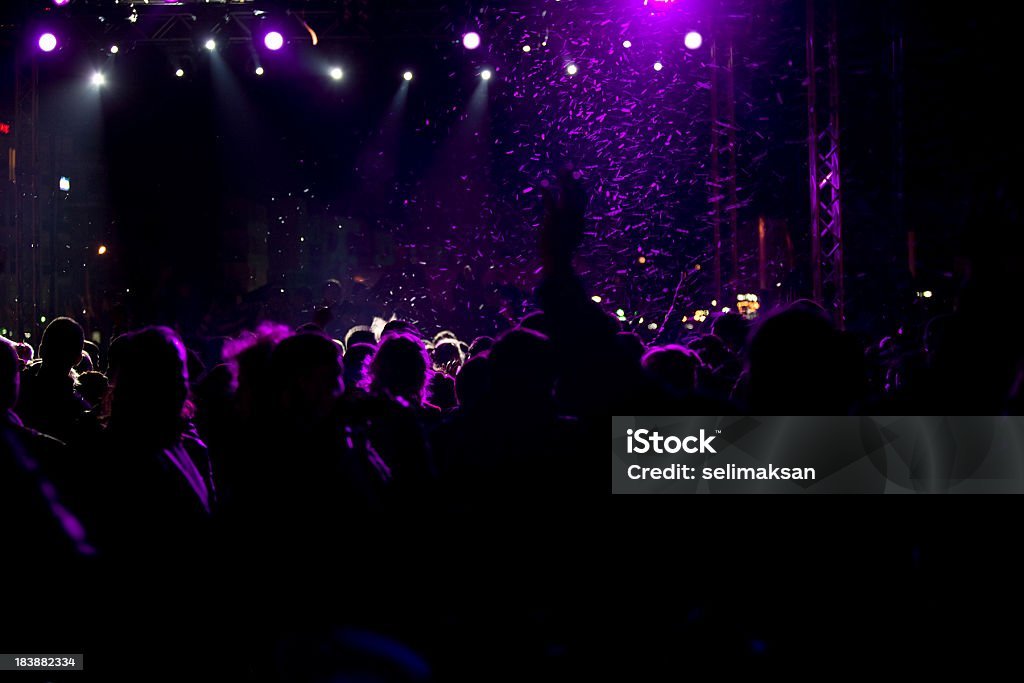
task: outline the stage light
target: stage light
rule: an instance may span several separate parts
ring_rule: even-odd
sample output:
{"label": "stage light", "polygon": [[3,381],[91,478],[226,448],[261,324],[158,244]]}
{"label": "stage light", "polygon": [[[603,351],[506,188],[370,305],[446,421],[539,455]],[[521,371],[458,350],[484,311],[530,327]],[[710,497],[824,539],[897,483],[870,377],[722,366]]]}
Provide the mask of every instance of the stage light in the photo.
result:
{"label": "stage light", "polygon": [[205,48],[210,51],[212,51],[216,49],[216,42],[212,38],[207,40],[205,44]]}
{"label": "stage light", "polygon": [[41,35],[38,41],[39,48],[44,52],[52,52],[57,46],[58,41],[54,34],[49,32]]}
{"label": "stage light", "polygon": [[696,50],[700,48],[703,42],[702,36],[699,32],[691,31],[686,34],[684,38],[684,45],[691,50]]}
{"label": "stage light", "polygon": [[112,45],[110,48],[110,53],[113,54],[117,54],[119,51],[119,47],[116,45]]}
{"label": "stage light", "polygon": [[98,255],[105,255],[107,252],[107,247],[104,245],[100,245],[97,250]]}
{"label": "stage light", "polygon": [[179,68],[175,71],[175,76],[179,78],[180,78],[184,77],[185,73],[183,69]]}
{"label": "stage light", "polygon": [[527,53],[531,51],[531,46],[529,45],[523,45],[522,50],[523,52]]}
{"label": "stage light", "polygon": [[602,297],[598,295],[595,295],[591,297],[592,302],[600,304],[602,301]]}
{"label": "stage light", "polygon": [[411,81],[413,78],[413,73],[410,71],[405,71],[403,74],[403,79],[406,81]]}
{"label": "stage light", "polygon": [[567,73],[571,76],[576,74],[578,71],[577,65],[573,64],[569,64],[566,69]]}
{"label": "stage light", "polygon": [[493,74],[490,70],[483,70],[481,73],[481,78],[485,81],[490,80]]}
{"label": "stage light", "polygon": [[622,46],[624,48],[628,49],[632,47],[632,45],[631,41],[627,39],[623,41]]}
{"label": "stage light", "polygon": [[95,72],[91,78],[91,82],[94,86],[99,87],[105,85],[105,76],[99,72]]}
{"label": "stage light", "polygon": [[274,51],[279,50],[283,45],[283,35],[276,31],[271,31],[265,35],[264,43],[267,49]]}
{"label": "stage light", "polygon": [[255,70],[255,74],[258,76],[262,76],[264,74],[264,70],[262,66],[258,66]]}
{"label": "stage light", "polygon": [[465,48],[471,50],[477,49],[481,43],[481,39],[478,33],[474,32],[469,32],[463,35],[462,42]]}
{"label": "stage light", "polygon": [[71,187],[70,178],[63,176],[59,178],[59,190],[65,192],[69,192]]}
{"label": "stage light", "polygon": [[329,73],[330,77],[334,80],[341,80],[343,76],[343,72],[341,68],[337,67],[333,67]]}
{"label": "stage light", "polygon": [[71,1],[69,0],[54,0],[54,4],[58,6],[62,6],[67,4]]}
{"label": "stage light", "polygon": [[653,65],[654,70],[657,71],[661,71],[663,68],[663,64],[659,61]]}
{"label": "stage light", "polygon": [[618,317],[624,317],[625,313],[624,309],[620,308],[615,312]]}
{"label": "stage light", "polygon": [[932,298],[933,296],[933,292],[929,290],[926,290],[922,292],[922,296],[925,298]]}

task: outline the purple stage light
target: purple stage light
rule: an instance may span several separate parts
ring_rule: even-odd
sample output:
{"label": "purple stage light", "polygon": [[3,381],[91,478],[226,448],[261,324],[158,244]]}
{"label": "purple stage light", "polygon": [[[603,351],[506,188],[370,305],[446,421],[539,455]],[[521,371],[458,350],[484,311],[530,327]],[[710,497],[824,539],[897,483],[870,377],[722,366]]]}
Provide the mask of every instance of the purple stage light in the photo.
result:
{"label": "purple stage light", "polygon": [[704,41],[700,32],[692,31],[686,34],[684,38],[684,44],[688,49],[693,50],[699,49]]}
{"label": "purple stage light", "polygon": [[283,45],[283,35],[276,31],[272,31],[265,34],[264,43],[267,49],[274,51],[279,50]]}
{"label": "purple stage light", "polygon": [[56,47],[58,42],[56,36],[52,33],[47,32],[41,35],[38,42],[39,48],[44,52],[52,52]]}
{"label": "purple stage light", "polygon": [[481,39],[478,33],[474,32],[468,32],[463,37],[462,41],[465,48],[471,50],[477,49],[481,43]]}
{"label": "purple stage light", "polygon": [[71,1],[69,0],[54,0],[54,4],[58,6],[62,6],[67,4]]}

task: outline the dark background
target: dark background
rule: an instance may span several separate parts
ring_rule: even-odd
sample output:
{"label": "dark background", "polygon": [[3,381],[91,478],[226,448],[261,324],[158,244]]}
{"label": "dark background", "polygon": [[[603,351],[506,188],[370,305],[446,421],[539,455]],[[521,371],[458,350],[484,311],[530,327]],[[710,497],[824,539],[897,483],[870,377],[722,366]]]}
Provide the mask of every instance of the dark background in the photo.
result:
{"label": "dark background", "polygon": [[[473,65],[499,55],[466,57],[459,45],[373,39],[390,32],[387,17],[365,21],[366,43],[346,53],[346,81],[338,89],[313,68],[271,69],[259,84],[247,73],[247,54],[226,53],[241,99],[216,85],[207,54],[193,49],[189,78],[177,81],[166,54],[142,48],[120,52],[109,88],[97,100],[86,84],[88,69],[64,53],[45,67],[43,124],[73,140],[68,154],[89,197],[65,220],[76,250],[109,242],[112,256],[92,283],[132,300],[141,315],[169,315],[194,323],[211,300],[239,286],[224,274],[246,257],[230,225],[272,224],[277,215],[267,197],[318,193],[305,211],[362,225],[348,244],[366,244],[367,224],[385,219],[384,234],[401,229],[393,244],[427,245],[425,261],[446,267],[491,248],[513,278],[529,272],[530,214],[535,194],[515,193],[576,151],[591,149],[584,171],[600,174],[618,162],[631,169],[630,184],[675,174],[696,179],[660,201],[672,214],[665,224],[694,224],[693,234],[612,226],[583,258],[588,275],[624,300],[664,307],[663,284],[678,267],[708,258],[700,162],[706,115],[696,103],[679,125],[685,145],[667,157],[637,126],[623,124],[635,144],[613,161],[590,138],[573,147],[569,129],[556,134],[565,112],[544,108],[586,93],[545,87],[534,119],[501,106],[535,67],[496,73],[490,115],[498,136],[517,136],[515,161],[480,158],[460,173],[461,145],[441,164],[433,156],[459,122],[450,107],[462,105],[477,85]],[[824,498],[610,497],[603,464],[572,493],[572,512],[545,523],[555,537],[539,544],[527,534],[507,538],[505,553],[479,569],[514,584],[527,575],[544,583],[573,617],[564,625],[574,663],[638,680],[668,665],[675,671],[753,663],[826,661],[831,668],[889,657],[927,669],[1013,653],[1016,630],[999,625],[1020,609],[1018,497]],[[1001,232],[997,223],[971,219],[973,201],[1016,179],[1017,21],[986,4],[960,5],[950,12],[917,3],[873,1],[842,4],[844,162],[849,288],[859,319],[879,335],[913,313],[915,289],[936,290],[929,314],[949,308],[967,256],[983,265],[1008,298],[991,301],[994,316],[1013,316],[1020,235]],[[799,241],[806,232],[805,112],[803,106],[803,2],[724,3],[752,38],[741,50],[746,68],[739,77],[744,214],[768,213],[789,221]],[[410,214],[387,203],[393,193],[363,186],[356,163],[395,93],[397,75],[410,60],[418,73],[394,164],[402,193],[433,177],[431,191],[464,174],[478,179],[476,204],[445,196],[469,230],[439,233],[444,210]],[[4,3],[3,116],[13,114],[13,52],[23,47],[24,18],[46,3]],[[502,6],[480,3],[437,4],[454,37],[473,16],[486,23]],[[287,253],[269,280],[310,285],[335,272],[322,262],[314,272],[302,272],[300,255]],[[595,27],[565,23],[567,40],[585,41],[605,18],[596,11],[615,3],[575,3],[575,22],[595,17]],[[664,270],[635,271],[636,240],[669,254]],[[907,231],[918,233],[919,261],[916,282],[907,269]],[[892,35],[903,35],[905,71],[893,78]],[[291,244],[307,224],[293,217],[281,238]],[[606,433],[598,435],[578,455],[604,453]],[[627,194],[635,211],[650,212],[647,196]],[[369,268],[382,252],[371,248],[354,269]],[[672,97],[639,88],[635,93],[661,102]],[[481,537],[466,520],[465,547]],[[509,2],[508,7],[530,9],[555,3]],[[505,215],[513,216],[495,240],[492,228]],[[884,306],[895,312],[880,322],[872,314]],[[539,130],[556,137],[550,145],[538,142]],[[612,123],[589,132],[614,132]]]}
{"label": "dark background", "polygon": [[[123,32],[128,8],[83,0],[51,13],[48,2],[5,3],[2,117],[14,122],[14,56],[32,54],[40,26],[57,26],[63,43],[57,53],[39,57],[42,247],[49,254],[49,223],[58,221],[56,311],[51,309],[48,284],[40,295],[43,314],[75,311],[91,287],[92,311],[122,301],[140,321],[157,318],[190,331],[215,302],[269,287],[317,289],[327,277],[379,279],[424,272],[401,298],[432,293],[434,300],[415,314],[426,324],[443,325],[455,272],[470,263],[486,289],[511,284],[528,293],[534,282],[538,182],[563,163],[576,164],[592,192],[593,233],[579,259],[580,268],[611,311],[624,307],[628,325],[648,334],[638,318],[659,319],[670,304],[680,268],[696,272],[682,291],[686,307],[708,307],[710,292],[708,49],[712,35],[735,44],[741,246],[737,290],[756,291],[756,219],[769,219],[772,244],[790,240],[793,252],[770,263],[771,278],[786,281],[785,297],[807,296],[806,83],[803,1],[781,0],[669,3],[654,13],[626,0],[560,3],[527,0],[505,3],[297,2],[291,8],[336,10],[344,40],[325,40],[315,49],[297,36],[278,54],[225,40],[233,29],[216,24],[225,7],[196,7],[195,42],[167,47],[134,42]],[[850,328],[876,337],[950,308],[969,255],[1000,253],[993,270],[1012,272],[1017,238],[969,221],[972,203],[1012,173],[1017,145],[1010,106],[1013,22],[979,7],[932,13],[895,0],[840,4],[841,113],[847,291]],[[682,35],[693,28],[705,34],[705,46],[694,53],[681,49]],[[475,53],[463,50],[458,38],[468,29],[478,29],[485,41]],[[53,174],[73,176],[73,193],[58,196],[50,187]],[[405,68],[417,73],[401,107],[393,107]],[[87,84],[93,69],[103,69],[109,83],[98,92]],[[338,84],[324,76],[328,65],[342,64],[347,76]],[[208,33],[223,38],[215,55],[199,45]],[[484,66],[497,73],[474,105]],[[907,242],[915,234],[916,261],[911,272]],[[7,198],[5,225],[13,229],[13,199]],[[563,72],[569,60],[582,68],[574,79]],[[268,71],[261,79],[252,74],[255,57]],[[108,258],[92,257],[97,244],[109,245]],[[1011,298],[993,303],[996,310],[1013,310]],[[95,28],[97,14],[117,30]],[[120,42],[118,56],[107,55],[108,42]],[[659,74],[648,67],[658,58],[667,64]],[[936,292],[928,302],[915,295],[924,289]],[[735,268],[725,254],[725,279]],[[99,313],[94,326],[110,325]]]}

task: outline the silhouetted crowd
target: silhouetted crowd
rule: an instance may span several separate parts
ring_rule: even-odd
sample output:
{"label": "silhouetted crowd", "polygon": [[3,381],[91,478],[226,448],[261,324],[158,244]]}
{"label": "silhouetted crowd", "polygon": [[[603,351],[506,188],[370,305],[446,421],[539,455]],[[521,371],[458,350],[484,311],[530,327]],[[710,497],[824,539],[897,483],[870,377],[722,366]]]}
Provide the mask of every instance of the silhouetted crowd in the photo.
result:
{"label": "silhouetted crowd", "polygon": [[[217,345],[217,355],[192,351],[172,328],[147,327],[119,335],[102,351],[70,317],[50,321],[38,346],[0,342],[0,498],[6,541],[35,566],[62,567],[158,588],[161,609],[188,610],[194,620],[183,641],[208,642],[230,613],[236,652],[287,649],[288,614],[314,604],[326,623],[404,624],[412,634],[435,622],[423,615],[451,609],[450,586],[490,591],[493,566],[523,577],[502,598],[513,613],[544,592],[533,557],[505,555],[485,537],[528,528],[530,548],[566,550],[564,536],[584,484],[579,475],[589,433],[605,434],[612,414],[997,414],[1017,411],[1021,398],[1020,350],[977,335],[969,312],[936,317],[920,334],[898,335],[867,346],[835,326],[827,312],[805,300],[768,313],[754,323],[734,314],[717,316],[695,332],[648,346],[588,297],[571,259],[582,236],[582,201],[570,183],[560,197],[549,197],[542,245],[545,267],[534,311],[498,335],[464,339],[451,330],[432,331],[396,317],[378,329],[359,324],[337,339],[328,334],[329,309],[297,330],[272,323]],[[489,530],[476,541],[446,539],[436,531],[471,519]],[[279,675],[302,681],[287,668],[303,656],[301,650],[272,663]],[[342,652],[367,652],[356,634],[333,643]],[[472,599],[461,605],[461,638],[472,632]],[[605,494],[604,467],[595,467],[593,491]],[[118,601],[126,616],[150,609]],[[438,555],[463,558],[460,566],[437,562]],[[381,654],[383,660],[414,668],[414,662]],[[528,520],[545,518],[541,533]],[[271,596],[262,586],[287,587]]]}

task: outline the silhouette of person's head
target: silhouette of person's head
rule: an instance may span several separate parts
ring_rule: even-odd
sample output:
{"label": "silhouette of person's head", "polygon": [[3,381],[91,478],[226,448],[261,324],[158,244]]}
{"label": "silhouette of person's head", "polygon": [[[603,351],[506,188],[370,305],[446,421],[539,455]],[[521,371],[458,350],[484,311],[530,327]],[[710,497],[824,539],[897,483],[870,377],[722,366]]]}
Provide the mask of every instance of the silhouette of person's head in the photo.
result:
{"label": "silhouette of person's head", "polygon": [[71,318],[65,317],[59,317],[50,322],[44,331],[40,345],[39,353],[45,367],[61,372],[67,373],[81,361],[84,344],[84,332],[78,322]]}
{"label": "silhouette of person's head", "polygon": [[323,284],[321,293],[324,304],[328,306],[335,304],[341,300],[342,294],[342,287],[340,281],[332,278],[328,280]]}
{"label": "silhouette of person's head", "polygon": [[736,361],[735,356],[726,343],[716,335],[710,334],[701,336],[688,342],[686,347],[698,354],[702,363],[712,368],[716,369]]}
{"label": "silhouette of person's head", "polygon": [[446,339],[451,340],[457,341],[458,339],[457,335],[453,332],[449,330],[442,330],[433,337],[432,342],[435,346],[439,344]]}
{"label": "silhouette of person's head", "polygon": [[700,357],[693,351],[684,347],[674,344],[654,348],[648,351],[642,358],[642,366],[648,373],[676,394],[690,394],[696,389],[697,373],[701,365]]}
{"label": "silhouette of person's head", "polygon": [[455,385],[454,379],[450,376],[440,372],[436,372],[431,375],[429,382],[429,391],[431,403],[444,411],[454,408],[457,404]]}
{"label": "silhouette of person's head", "polygon": [[519,328],[502,333],[488,353],[490,361],[492,393],[495,399],[506,406],[528,411],[536,410],[543,411],[550,407],[556,374],[554,351],[548,338],[536,331]]}
{"label": "silhouette of person's head", "polygon": [[522,317],[518,327],[523,329],[535,331],[545,336],[550,335],[550,326],[546,314],[542,311],[531,311]]}
{"label": "silhouette of person's head", "polygon": [[616,343],[623,353],[631,362],[640,363],[645,351],[645,346],[639,335],[634,332],[619,332],[616,336]]}
{"label": "silhouette of person's head", "polygon": [[419,330],[410,322],[398,319],[394,319],[385,324],[381,332],[381,340],[385,335],[400,333],[413,336],[418,338],[421,337]]}
{"label": "silhouette of person's head", "polygon": [[490,361],[487,354],[473,356],[461,367],[455,379],[455,388],[457,400],[460,407],[467,410],[474,410],[484,404],[489,397],[491,384],[490,369]]}
{"label": "silhouette of person's head", "polygon": [[19,386],[19,378],[20,360],[13,345],[4,340],[0,340],[0,411],[6,411],[12,408],[17,401]]}
{"label": "silhouette of person's head", "polygon": [[91,361],[91,369],[96,370],[100,370],[101,366],[100,348],[93,342],[87,339],[84,341],[83,350],[85,354],[87,354]]}
{"label": "silhouette of person's head", "polygon": [[749,345],[749,377],[751,408],[757,414],[776,415],[848,414],[853,398],[848,376],[857,359],[848,357],[840,336],[823,310],[810,302],[798,301],[763,320],[755,330]]}
{"label": "silhouette of person's head", "polygon": [[344,388],[339,350],[332,340],[318,334],[298,334],[282,340],[271,354],[271,372],[279,409],[286,420],[293,422],[316,422],[328,417]]}
{"label": "silhouette of person's head", "polygon": [[360,343],[349,345],[343,357],[344,376],[344,380],[346,388],[353,388],[361,385],[364,378],[364,371],[367,364],[367,360],[373,356],[376,350],[374,344]]}
{"label": "silhouette of person's head", "polygon": [[[322,308],[314,312],[313,321],[298,326],[295,331],[298,334],[307,334],[305,333],[319,334],[323,333],[326,325],[330,320],[329,309]],[[325,319],[323,316],[319,315],[322,311],[327,311],[328,314]]]}
{"label": "silhouette of person's head", "polygon": [[[111,399],[110,422],[112,428],[162,443],[179,438],[185,424],[183,417],[189,389],[189,380],[186,351],[179,337],[167,327],[149,327],[120,337],[113,374],[111,378]],[[116,355],[111,354],[112,363]]]}
{"label": "silhouette of person's head", "polygon": [[356,325],[349,329],[345,336],[344,341],[345,348],[347,349],[356,344],[368,344],[375,347],[377,340],[376,336],[369,326],[363,325]]}
{"label": "silhouette of person's head", "polygon": [[271,355],[279,342],[291,335],[287,327],[270,323],[263,323],[253,335],[246,335],[226,345],[224,349],[224,357],[233,362],[236,368],[236,384],[235,399],[237,410],[243,418],[257,423],[271,415],[275,409],[270,369]]}
{"label": "silhouette of person's head", "polygon": [[463,360],[463,355],[462,350],[457,340],[452,338],[445,338],[436,344],[432,354],[434,367],[440,369],[448,366],[452,364],[461,364]]}
{"label": "silhouette of person's head", "polygon": [[719,338],[735,353],[739,353],[745,348],[750,330],[750,326],[747,320],[737,313],[729,313],[714,317],[711,326],[713,334]]}
{"label": "silhouette of person's head", "polygon": [[384,335],[369,367],[369,389],[371,393],[386,394],[402,399],[412,405],[421,405],[424,400],[424,390],[427,380],[427,373],[430,366],[428,355],[422,342],[418,338],[408,334],[399,333]]}
{"label": "silhouette of person's head", "polygon": [[99,372],[95,371],[90,371],[82,374],[78,377],[79,387],[79,392],[82,397],[91,407],[95,408],[101,404],[107,393],[109,386],[106,376]]}
{"label": "silhouette of person's head", "polygon": [[493,346],[494,340],[491,336],[480,336],[473,340],[468,349],[467,353],[467,357],[472,358],[477,356],[489,350]]}

